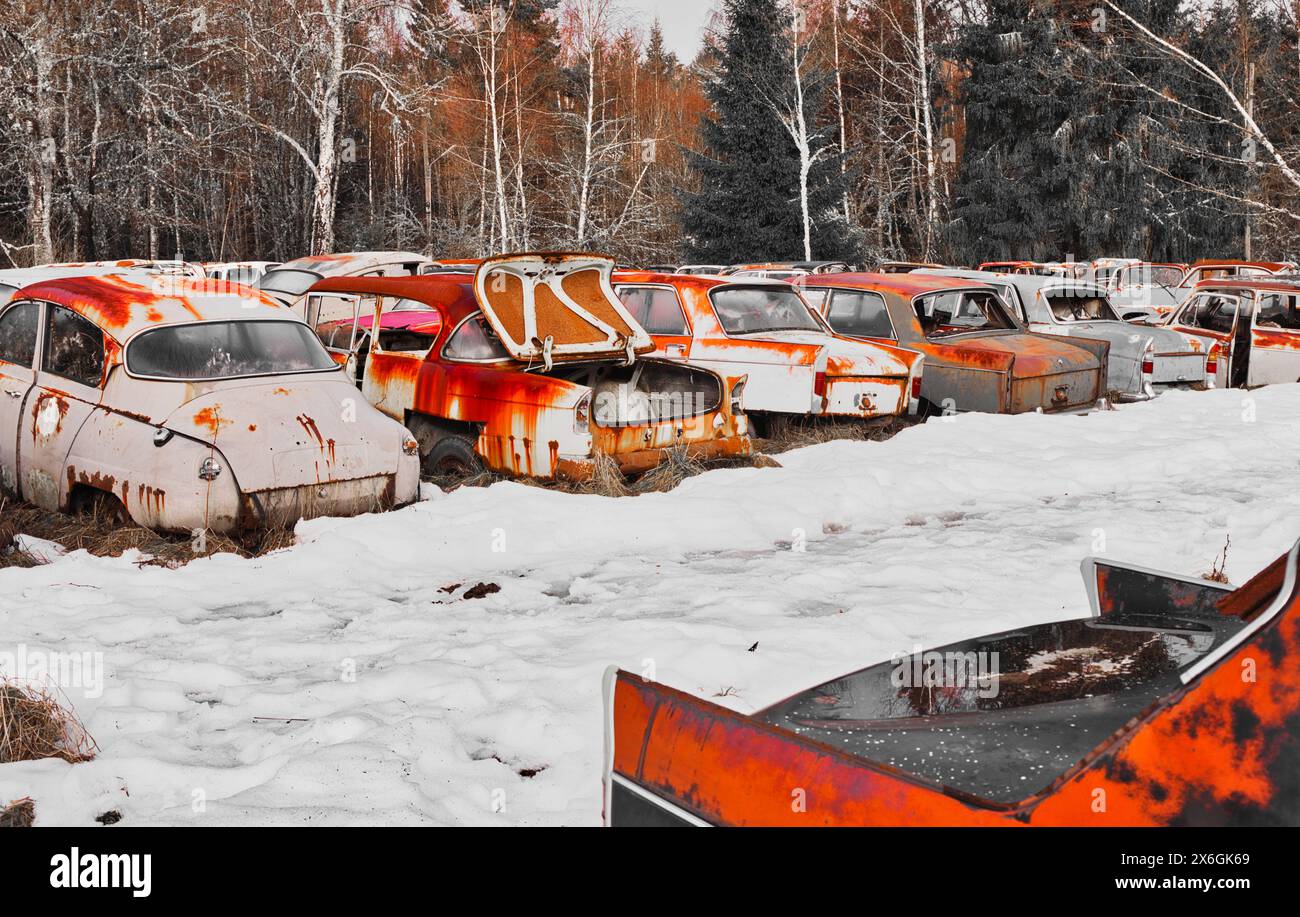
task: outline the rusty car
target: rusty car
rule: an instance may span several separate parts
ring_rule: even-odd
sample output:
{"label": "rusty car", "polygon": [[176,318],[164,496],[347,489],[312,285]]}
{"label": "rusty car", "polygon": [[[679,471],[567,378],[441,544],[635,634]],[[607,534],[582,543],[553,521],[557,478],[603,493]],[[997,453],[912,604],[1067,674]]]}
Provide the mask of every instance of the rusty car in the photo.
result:
{"label": "rusty car", "polygon": [[603,820],[611,826],[1274,826],[1300,823],[1300,582],[1300,542],[1241,587],[1094,558],[1082,562],[1091,613],[1075,619],[1030,626],[928,650],[915,647],[747,715],[611,666],[604,683]]}
{"label": "rusty car", "polygon": [[[265,272],[254,285],[283,304],[291,304],[299,300],[313,284],[325,277],[357,277],[414,276],[430,270],[434,265],[426,256],[411,252],[397,251],[369,251],[325,254],[302,257],[282,264]],[[324,321],[348,317],[352,313],[347,303],[321,300],[319,320]]]}
{"label": "rusty car", "polygon": [[995,289],[984,282],[914,273],[826,275],[808,279],[801,285],[806,297],[837,333],[866,341],[895,344],[924,354],[925,370],[919,393],[919,410],[925,414],[968,412],[1002,413],[1083,411],[1091,409],[1104,394],[1109,343],[1090,339],[1063,339],[1029,332],[1011,312]]}
{"label": "rusty car", "polygon": [[1059,277],[952,270],[939,270],[934,275],[978,280],[996,288],[1016,316],[1031,332],[1108,341],[1110,345],[1107,364],[1106,391],[1116,401],[1145,401],[1171,387],[1214,387],[1214,376],[1207,373],[1208,346],[1199,338],[1167,328],[1132,324],[1121,319],[1111,304],[1107,289],[1095,283]]}
{"label": "rusty car", "polygon": [[1225,387],[1241,388],[1300,381],[1300,275],[1287,274],[1239,279],[1202,281],[1193,294],[1167,321],[1168,328],[1196,337],[1217,353],[1216,370],[1218,384]]}
{"label": "rusty car", "polygon": [[917,412],[925,363],[920,353],[897,343],[856,341],[839,334],[811,309],[791,283],[764,279],[630,272],[618,272],[613,280],[623,303],[653,337],[656,356],[727,375],[746,374],[745,407],[756,426],[763,430],[779,415],[865,420],[886,419]]}
{"label": "rusty car", "polygon": [[79,276],[45,280],[23,287],[0,312],[0,475],[7,491],[50,511],[103,511],[109,518],[167,532],[240,532],[291,525],[301,517],[361,514],[410,502],[418,495],[418,446],[404,427],[367,406],[309,328],[287,310],[244,286],[236,297],[225,284],[174,277]]}
{"label": "rusty car", "polygon": [[[649,356],[653,342],[611,289],[612,259],[583,253],[510,254],[486,259],[472,273],[437,273],[415,278],[329,278],[319,281],[297,307],[310,318],[328,349],[350,367],[366,398],[387,414],[406,423],[419,441],[424,471],[431,475],[471,475],[484,470],[527,478],[577,480],[590,479],[602,455],[611,458],[625,474],[647,472],[677,450],[699,459],[745,456],[752,450],[742,403],[746,373],[713,371]],[[351,303],[352,318],[320,322],[317,298]]]}

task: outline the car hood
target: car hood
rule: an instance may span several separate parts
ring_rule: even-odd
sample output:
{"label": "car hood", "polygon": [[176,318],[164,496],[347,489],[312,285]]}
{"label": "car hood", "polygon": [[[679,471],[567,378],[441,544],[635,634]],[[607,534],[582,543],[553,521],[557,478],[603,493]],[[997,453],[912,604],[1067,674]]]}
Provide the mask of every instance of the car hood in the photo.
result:
{"label": "car hood", "polygon": [[334,377],[292,376],[230,382],[194,388],[193,396],[173,411],[161,425],[178,434],[209,443],[220,452],[244,493],[396,473],[406,431],[399,423],[379,413],[364,401],[359,391],[339,374]]}

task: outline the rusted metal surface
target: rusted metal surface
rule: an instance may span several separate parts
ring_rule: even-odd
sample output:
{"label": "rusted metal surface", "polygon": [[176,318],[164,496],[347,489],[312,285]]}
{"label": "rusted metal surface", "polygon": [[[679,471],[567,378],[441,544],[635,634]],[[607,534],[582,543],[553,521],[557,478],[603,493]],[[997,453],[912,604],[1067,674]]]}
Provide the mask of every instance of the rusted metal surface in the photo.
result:
{"label": "rusted metal surface", "polygon": [[[1209,280],[1198,283],[1192,294],[1169,319],[1169,327],[1202,340],[1207,349],[1216,344],[1220,350],[1217,385],[1244,387],[1300,381],[1300,277],[1288,276]],[[1220,327],[1208,327],[1197,316],[1201,303],[1215,297],[1236,300],[1228,331]],[[1266,308],[1281,308],[1287,318],[1265,316]]]}
{"label": "rusted metal surface", "polygon": [[[413,441],[405,429],[366,405],[341,371],[264,373],[255,376],[199,381],[152,379],[130,375],[123,359],[136,335],[167,325],[187,325],[203,321],[296,322],[290,312],[247,287],[183,278],[80,276],[39,282],[22,289],[9,308],[28,303],[61,305],[88,320],[100,333],[102,370],[94,385],[63,378],[41,365],[26,374],[15,398],[23,405],[21,430],[0,431],[20,444],[15,455],[0,451],[5,481],[32,503],[53,510],[71,510],[93,493],[111,497],[135,523],[161,531],[225,531],[286,519],[294,512],[348,514],[412,501],[418,490],[418,457],[402,450]],[[250,506],[260,502],[279,512],[249,513]],[[0,377],[17,376],[0,368]]]}
{"label": "rusted metal surface", "polygon": [[[599,414],[591,386],[558,375],[564,366],[577,378],[586,367],[612,373],[625,366],[628,374],[661,366],[669,373],[686,374],[687,370],[671,362],[636,356],[629,367],[627,350],[621,344],[572,363],[560,361],[549,375],[540,359],[530,365],[501,353],[500,358],[468,363],[445,357],[442,349],[464,322],[479,321],[480,305],[473,273],[440,272],[416,278],[332,278],[319,282],[310,292],[376,296],[380,310],[400,299],[421,303],[439,319],[429,323],[427,351],[403,352],[370,349],[365,364],[362,391],[367,400],[389,416],[416,424],[427,419],[437,429],[467,439],[486,468],[501,474],[542,479],[585,479],[591,475],[597,453],[608,454],[625,473],[639,473],[658,463],[668,449],[682,448],[700,458],[750,454],[751,449],[747,417],[733,406],[732,395],[745,374],[707,373],[719,390],[715,403],[688,405],[683,416],[657,421],[609,422]],[[491,260],[480,269],[482,282],[490,284]],[[397,313],[380,314],[380,328],[388,327]],[[527,257],[561,259],[573,257],[562,253],[546,253]]]}
{"label": "rusted metal surface", "polygon": [[[1087,408],[1104,394],[1104,375],[1107,364],[1108,344],[1030,333],[1009,313],[1013,328],[929,337],[920,326],[914,305],[922,297],[956,291],[992,289],[982,282],[920,273],[826,275],[808,280],[809,291],[867,291],[883,297],[895,338],[869,340],[895,344],[925,355],[925,369],[920,393],[931,410],[1003,413],[1072,411]],[[829,294],[816,299],[824,314],[829,307]]]}
{"label": "rusted metal surface", "polygon": [[[748,716],[620,671],[607,676],[606,823],[822,826],[970,826],[1279,825],[1300,823],[1300,591],[1295,570],[1300,545],[1240,589],[1215,594],[1214,586],[1142,571],[1098,570],[1099,617],[1038,626],[970,644],[1023,653],[996,677],[1003,691],[978,693],[901,686],[892,674],[911,659],[855,673]],[[853,718],[879,701],[891,706],[865,720]],[[935,755],[907,756],[930,747]]]}

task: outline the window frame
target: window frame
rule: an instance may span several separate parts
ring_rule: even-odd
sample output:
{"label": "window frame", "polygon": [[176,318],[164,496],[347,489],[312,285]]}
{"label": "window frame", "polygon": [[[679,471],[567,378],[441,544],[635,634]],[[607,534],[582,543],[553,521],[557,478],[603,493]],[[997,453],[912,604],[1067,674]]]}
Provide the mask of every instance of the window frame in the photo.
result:
{"label": "window frame", "polygon": [[[466,322],[473,320],[480,320],[491,327],[481,309],[465,316],[456,323],[440,347],[437,348],[439,361],[468,365],[489,365],[520,362],[506,351],[507,355],[503,357],[478,359],[471,359],[453,356],[449,356],[446,352],[448,347],[452,344]],[[501,347],[505,349],[503,342]]]}

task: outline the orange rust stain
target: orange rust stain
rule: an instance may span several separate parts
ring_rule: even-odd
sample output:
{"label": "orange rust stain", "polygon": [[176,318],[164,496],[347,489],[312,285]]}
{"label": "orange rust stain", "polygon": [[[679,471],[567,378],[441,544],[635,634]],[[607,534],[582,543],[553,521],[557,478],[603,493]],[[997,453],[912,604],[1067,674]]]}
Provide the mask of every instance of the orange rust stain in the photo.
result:
{"label": "orange rust stain", "polygon": [[255,432],[257,429],[257,424],[253,423],[248,425],[249,432]]}
{"label": "orange rust stain", "polygon": [[197,427],[205,427],[215,438],[221,427],[230,425],[233,421],[220,417],[220,405],[203,408],[194,414],[193,421]]}
{"label": "orange rust stain", "polygon": [[306,414],[300,414],[295,418],[309,436],[315,440],[319,448],[324,451],[326,447],[326,443],[320,432],[315,420]]}

